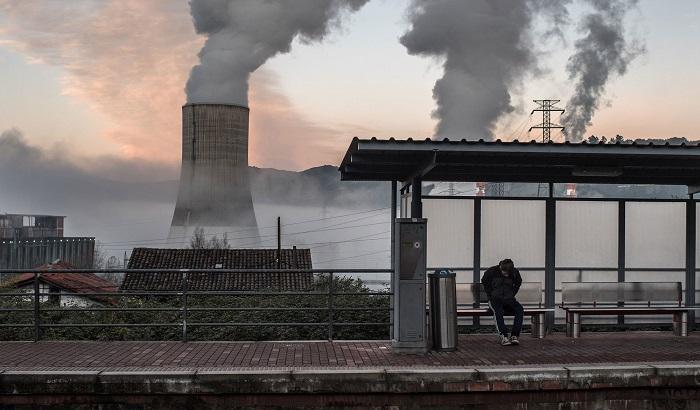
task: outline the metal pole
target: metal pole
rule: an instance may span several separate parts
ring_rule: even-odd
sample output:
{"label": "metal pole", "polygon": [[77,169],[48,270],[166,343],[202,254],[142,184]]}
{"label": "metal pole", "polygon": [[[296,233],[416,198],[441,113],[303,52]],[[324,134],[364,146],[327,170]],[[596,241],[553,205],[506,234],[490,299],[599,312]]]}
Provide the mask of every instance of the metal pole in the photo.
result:
{"label": "metal pole", "polygon": [[390,266],[393,271],[394,268],[394,252],[393,245],[395,237],[395,221],[397,214],[397,181],[391,181],[391,186],[390,209],[390,234],[392,247],[391,248],[391,257]]}
{"label": "metal pole", "polygon": [[[545,249],[545,307],[550,308],[554,308],[555,302],[555,288],[556,284],[555,277],[555,271],[556,263],[555,258],[556,236],[556,200],[551,196],[546,200],[546,210]],[[551,332],[554,324],[554,312],[547,312],[546,321],[547,332]]]}
{"label": "metal pole", "polygon": [[278,216],[277,221],[277,269],[281,269],[281,217]]}
{"label": "metal pole", "polygon": [[[397,214],[397,181],[391,181],[391,196],[390,201],[391,205],[390,220],[390,235],[391,239],[390,246],[390,267],[392,271],[390,275],[390,289],[391,293],[390,300],[390,307],[394,307],[394,297],[393,295],[395,287],[394,276],[393,271],[395,267],[395,249],[394,245],[395,239],[395,222]],[[393,323],[394,319],[394,312],[392,308],[390,311],[390,322]],[[393,340],[393,325],[389,327],[390,332],[390,340]]]}
{"label": "metal pole", "polygon": [[411,185],[412,200],[411,203],[411,218],[422,218],[422,178],[414,178]]}
{"label": "metal pole", "polygon": [[[620,283],[624,283],[626,279],[626,260],[625,256],[626,250],[626,201],[620,200],[618,203],[618,268],[617,281]],[[618,315],[617,320],[618,324],[624,324],[624,315]],[[617,304],[622,305],[622,301]]]}
{"label": "metal pole", "polygon": [[36,272],[34,275],[34,316],[35,342],[40,340],[41,338],[40,310],[40,286],[39,281],[40,273]]}
{"label": "metal pole", "polygon": [[188,314],[188,279],[187,272],[183,271],[181,275],[182,297],[181,299],[182,303],[182,342],[187,342],[188,340],[187,326]]}
{"label": "metal pole", "polygon": [[334,313],[334,276],[333,272],[329,272],[329,276],[328,299],[328,327],[327,331],[328,335],[328,340],[331,341],[333,340],[333,323],[334,317],[333,319]]}
{"label": "metal pole", "polygon": [[[686,206],[686,289],[685,300],[686,306],[695,306],[696,280],[696,243],[697,239],[696,234],[696,204],[692,194],[690,194]],[[687,322],[690,330],[694,329],[694,311],[690,310],[688,315]]]}
{"label": "metal pole", "polygon": [[[477,284],[480,283],[481,277],[481,225],[482,203],[481,198],[474,198],[474,207],[473,224],[474,228],[473,235],[473,283]],[[480,316],[473,316],[473,324],[477,326],[480,325]],[[476,308],[480,308],[480,295],[474,302],[473,307]]]}

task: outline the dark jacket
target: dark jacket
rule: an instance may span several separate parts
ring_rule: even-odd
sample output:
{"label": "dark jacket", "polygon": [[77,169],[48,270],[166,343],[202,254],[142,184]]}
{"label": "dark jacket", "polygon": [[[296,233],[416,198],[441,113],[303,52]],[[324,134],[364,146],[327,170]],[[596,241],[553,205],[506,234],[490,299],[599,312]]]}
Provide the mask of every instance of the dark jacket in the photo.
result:
{"label": "dark jacket", "polygon": [[489,300],[496,299],[500,299],[504,300],[514,298],[518,291],[522,283],[522,279],[519,270],[514,267],[512,274],[507,276],[503,274],[499,266],[498,265],[488,268],[485,272],[481,280],[481,282],[485,290]]}

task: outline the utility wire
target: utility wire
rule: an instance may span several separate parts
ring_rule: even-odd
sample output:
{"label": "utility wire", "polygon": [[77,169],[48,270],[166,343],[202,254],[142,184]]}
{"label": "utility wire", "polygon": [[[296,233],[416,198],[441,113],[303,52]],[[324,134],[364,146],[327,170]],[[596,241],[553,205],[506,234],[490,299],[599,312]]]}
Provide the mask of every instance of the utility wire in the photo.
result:
{"label": "utility wire", "polygon": [[[101,242],[101,245],[105,246],[114,245],[125,245],[133,243],[139,244],[151,242],[162,243],[167,243],[173,239],[185,239],[189,236],[176,236],[176,237],[135,240],[119,241],[105,242]],[[282,226],[290,226],[339,218],[356,215],[373,213],[379,211],[390,209],[389,207],[385,207],[372,210],[333,216],[315,219],[282,224]],[[277,228],[277,225],[258,228],[246,228],[232,231],[209,233],[205,233],[205,237],[210,237],[232,233],[238,233],[258,229],[268,229]],[[250,236],[234,238],[228,238],[232,240],[241,239],[246,239],[258,237],[268,236],[270,235],[256,235],[254,236]],[[381,214],[369,216],[364,218],[380,216]],[[353,222],[351,221],[345,221],[339,224]],[[337,225],[329,225],[333,227]]]}
{"label": "utility wire", "polygon": [[[379,222],[373,223],[349,226],[337,226],[332,228],[328,228],[304,231],[301,232],[287,233],[284,235],[290,236],[303,234],[310,233],[316,233],[321,232],[332,231],[342,229],[354,229],[362,227],[379,225],[383,225],[389,222]],[[243,239],[264,238],[271,237],[276,238],[276,233],[268,235],[234,238],[235,240],[239,239]],[[133,248],[109,248],[108,250],[114,251],[117,250],[128,250]],[[256,241],[256,242],[248,244],[240,245],[240,247],[250,246],[261,243]],[[160,243],[152,243],[149,245],[167,244],[167,242],[162,242]],[[111,245],[114,246],[124,246],[122,245]]]}
{"label": "utility wire", "polygon": [[316,264],[326,263],[340,261],[344,260],[357,258],[374,255],[385,253],[391,251],[388,249],[384,250],[369,253],[351,256],[348,257],[338,258],[322,261],[316,262]]}

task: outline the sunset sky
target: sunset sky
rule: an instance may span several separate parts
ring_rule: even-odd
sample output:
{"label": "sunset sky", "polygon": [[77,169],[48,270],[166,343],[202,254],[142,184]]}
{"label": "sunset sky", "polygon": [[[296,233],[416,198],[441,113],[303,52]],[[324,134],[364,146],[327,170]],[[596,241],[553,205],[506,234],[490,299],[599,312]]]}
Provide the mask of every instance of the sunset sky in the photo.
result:
{"label": "sunset sky", "polygon": [[[205,38],[195,34],[187,2],[166,0],[64,1],[0,1],[0,132],[16,127],[28,143],[69,156],[74,162],[108,155],[159,162],[176,169],[180,154],[180,107],[185,101],[184,85]],[[250,165],[296,170],[323,164],[337,164],[352,137],[430,137],[434,129],[432,87],[442,72],[441,61],[409,55],[398,39],[408,30],[407,0],[372,0],[321,43],[303,44],[295,40],[291,52],[273,57],[252,75],[250,95],[251,118]],[[588,134],[612,136],[619,133],[629,138],[672,137],[700,138],[700,98],[700,2],[696,0],[642,0],[625,22],[628,35],[645,43],[647,52],[632,62],[626,75],[612,80]],[[533,98],[556,98],[565,103],[573,89],[564,69],[577,35],[576,26],[579,7],[573,7],[572,24],[566,27],[564,39],[537,37],[542,67],[548,70],[534,78],[530,75],[512,96],[516,110],[500,120],[494,134],[505,139],[530,139],[525,129],[539,120],[529,118]]]}

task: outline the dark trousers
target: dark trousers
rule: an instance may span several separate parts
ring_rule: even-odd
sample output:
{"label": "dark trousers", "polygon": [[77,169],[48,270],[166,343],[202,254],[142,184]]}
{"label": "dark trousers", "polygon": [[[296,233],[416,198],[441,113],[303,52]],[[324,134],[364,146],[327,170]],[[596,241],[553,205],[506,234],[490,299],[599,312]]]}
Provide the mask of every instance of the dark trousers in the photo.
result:
{"label": "dark trousers", "polygon": [[489,301],[489,305],[494,315],[498,331],[500,335],[508,336],[509,332],[504,320],[504,314],[514,315],[513,327],[511,335],[519,337],[522,328],[523,320],[523,307],[516,299],[512,298],[513,299],[493,299]]}

